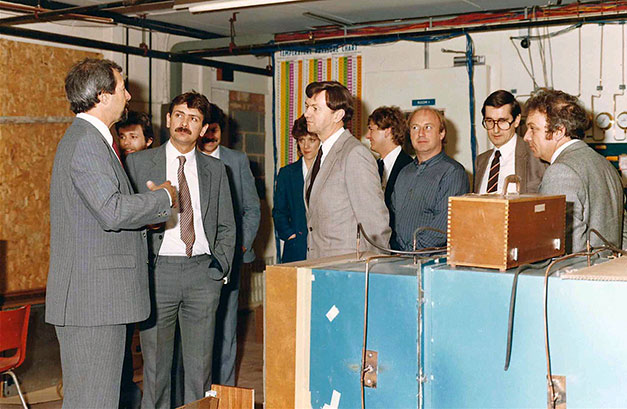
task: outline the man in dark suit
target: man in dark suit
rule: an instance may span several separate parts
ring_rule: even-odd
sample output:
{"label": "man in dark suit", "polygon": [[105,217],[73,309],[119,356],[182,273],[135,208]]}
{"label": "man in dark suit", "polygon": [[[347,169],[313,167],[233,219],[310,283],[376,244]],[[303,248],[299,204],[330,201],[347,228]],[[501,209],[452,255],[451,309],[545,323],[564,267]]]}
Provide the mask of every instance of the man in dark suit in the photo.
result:
{"label": "man in dark suit", "polygon": [[232,273],[228,283],[223,287],[217,316],[216,337],[214,352],[214,366],[215,383],[231,386],[235,385],[235,367],[237,347],[236,333],[238,304],[240,281],[240,268],[242,263],[252,263],[255,259],[253,244],[260,222],[260,203],[247,154],[220,145],[222,133],[226,125],[226,114],[216,105],[211,103],[209,124],[206,134],[199,140],[198,147],[205,154],[221,160],[226,167],[232,195],[232,200],[237,230],[235,253]]}
{"label": "man in dark suit", "polygon": [[125,324],[145,320],[150,313],[145,225],[163,222],[169,217],[171,204],[176,205],[176,190],[164,178],[158,187],[149,180],[143,194],[134,194],[114,147],[110,127],[122,117],[130,95],[125,89],[120,66],[109,60],[85,59],[72,67],[65,80],[65,89],[72,110],[77,116],[57,147],[50,188],[50,261],[46,297],[46,321],[54,325],[60,344],[64,391],[63,408],[118,408],[126,328]]}
{"label": "man in dark suit", "polygon": [[[307,208],[308,238],[307,258],[311,259],[351,253],[355,254],[357,225],[361,223],[365,231],[378,245],[387,247],[391,232],[389,224],[389,214],[386,207],[374,156],[344,126],[351,120],[353,112],[353,98],[346,87],[336,81],[312,82],[306,88],[305,116],[309,132],[317,135],[322,142],[315,162],[305,181],[305,200]],[[360,250],[374,250],[373,246],[363,240]]]}
{"label": "man in dark suit", "polygon": [[195,149],[197,139],[208,130],[209,103],[206,97],[195,92],[189,92],[175,97],[170,106],[165,122],[170,134],[169,142],[157,148],[128,155],[126,162],[128,171],[135,187],[142,192],[145,180],[176,179],[179,192],[180,211],[168,219],[164,227],[151,229],[149,234],[151,262],[154,282],[154,305],[151,318],[142,325],[140,334],[144,363],[142,408],[170,408],[170,376],[173,356],[176,322],[180,325],[183,363],[186,373],[184,387],[184,404],[203,398],[205,391],[210,389],[212,377],[211,367],[216,313],[224,279],[229,277],[235,245],[236,231],[228,179],[224,165],[219,161],[201,154]]}
{"label": "man in dark suit", "polygon": [[[477,156],[475,164],[474,193],[501,193],[505,179],[508,175],[515,174],[520,177],[520,193],[537,193],[542,176],[547,165],[534,156],[529,147],[516,132],[521,120],[521,108],[514,95],[504,90],[498,90],[489,95],[484,102],[482,109],[483,119],[482,123],[494,148]],[[515,185],[510,185],[509,189],[515,189]]]}
{"label": "man in dark suit", "polygon": [[[604,158],[582,140],[590,124],[587,113],[577,98],[558,90],[540,89],[526,102],[527,116],[527,131],[524,138],[535,156],[550,163],[544,174],[539,191],[543,195],[566,195],[566,227],[565,248],[568,253],[585,250],[589,229],[595,229],[606,239],[620,248],[622,236],[624,194],[620,177],[616,169]],[[592,246],[603,246],[602,240],[594,234],[590,236]]]}
{"label": "man in dark suit", "polygon": [[300,158],[295,162],[280,169],[277,177],[272,214],[276,231],[279,238],[284,241],[283,250],[281,259],[282,263],[305,260],[307,255],[307,221],[303,194],[304,188],[304,181],[316,158],[320,144],[319,138],[315,135],[308,133],[306,119],[302,115],[294,123],[292,129],[292,136],[297,142],[298,151]]}
{"label": "man in dark suit", "polygon": [[[376,109],[368,118],[368,132],[366,137],[370,142],[370,147],[374,152],[378,153],[380,157],[377,161],[379,173],[384,191],[385,205],[390,209],[391,198],[398,175],[402,168],[403,168],[412,161],[411,157],[403,151],[402,147],[405,143],[407,135],[407,123],[403,113],[398,107],[392,106],[390,107],[384,106]],[[390,227],[394,227],[394,215],[390,210]],[[392,232],[391,242],[395,240],[394,232]]]}

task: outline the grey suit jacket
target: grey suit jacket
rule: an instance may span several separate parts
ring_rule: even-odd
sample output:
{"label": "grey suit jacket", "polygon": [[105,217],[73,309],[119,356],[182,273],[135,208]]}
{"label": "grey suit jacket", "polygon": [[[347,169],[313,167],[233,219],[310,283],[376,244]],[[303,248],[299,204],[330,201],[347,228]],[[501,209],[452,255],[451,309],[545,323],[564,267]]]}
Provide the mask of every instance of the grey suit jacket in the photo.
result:
{"label": "grey suit jacket", "polygon": [[253,248],[253,243],[257,233],[260,222],[260,203],[255,184],[255,180],[251,171],[249,159],[245,153],[224,147],[220,146],[219,150],[220,154],[220,158],[226,166],[227,173],[231,189],[234,213],[237,227],[237,237],[236,254],[241,254],[241,246],[243,246],[248,250],[242,255],[244,263],[249,263],[255,260],[255,254]]}
{"label": "grey suit jacket", "polygon": [[[600,232],[606,239],[618,246],[621,244],[623,211],[623,190],[620,177],[616,169],[603,157],[588,146],[585,142],[579,140],[563,150],[553,163],[546,170],[539,190],[541,194],[552,195],[562,194],[566,196],[567,207],[566,222],[566,249],[568,253],[585,250],[588,230],[593,228]],[[595,235],[591,235],[591,242],[592,246],[600,246],[603,242]]]}
{"label": "grey suit jacket", "polygon": [[[548,165],[544,162],[534,156],[527,143],[521,137],[517,136],[515,155],[515,174],[521,178],[520,193],[537,193],[544,173]],[[473,192],[478,193],[486,171],[489,166],[489,160],[494,150],[493,148],[477,156],[475,163],[475,173]]]}
{"label": "grey suit jacket", "polygon": [[[222,271],[220,276],[210,277],[217,280],[230,275],[235,245],[235,237],[236,231],[229,185],[224,164],[215,158],[204,155],[196,150],[196,155],[202,217],[205,233],[211,253],[220,264]],[[146,182],[151,180],[159,185],[166,180],[166,144],[157,148],[144,150],[130,155],[126,158],[127,169],[134,187],[140,192],[147,190]],[[154,258],[158,255],[163,239],[164,230],[162,226],[159,230],[149,230],[150,257]]]}
{"label": "grey suit jacket", "polygon": [[[346,129],[326,155],[312,188],[309,205],[307,206],[308,240],[307,259],[323,257],[356,252],[356,240],[357,224],[362,222],[365,232],[381,246],[388,247],[391,231],[389,224],[389,217],[375,159],[367,148],[356,139]],[[362,239],[361,250],[376,250]],[[308,174],[304,187],[306,192],[310,176]]]}
{"label": "grey suit jacket", "polygon": [[58,145],[53,168],[50,191],[50,262],[46,298],[46,322],[56,325],[91,326],[110,325],[142,321],[148,317],[150,310],[147,267],[147,250],[145,225],[166,221],[170,214],[168,194],[164,189],[134,195],[128,179],[118,159],[98,130],[87,121],[76,117]]}

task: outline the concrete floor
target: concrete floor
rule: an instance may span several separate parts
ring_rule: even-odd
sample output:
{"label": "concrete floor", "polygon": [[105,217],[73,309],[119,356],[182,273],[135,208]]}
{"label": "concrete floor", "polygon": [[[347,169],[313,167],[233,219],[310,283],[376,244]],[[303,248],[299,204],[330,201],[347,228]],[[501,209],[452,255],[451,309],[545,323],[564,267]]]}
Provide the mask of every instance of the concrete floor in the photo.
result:
{"label": "concrete floor", "polygon": [[[256,331],[257,326],[254,318],[262,319],[262,314],[256,314],[250,311],[241,311],[239,316],[238,329],[238,357],[236,377],[236,383],[238,387],[255,389],[255,408],[262,409],[264,400],[263,389],[263,343],[259,341],[259,335]],[[17,375],[21,378],[27,378],[22,382],[27,385],[38,385],[54,383],[60,374],[60,367],[50,367],[43,371],[30,371],[35,376],[30,376],[28,371]],[[42,403],[30,404],[30,409],[61,409],[63,400],[55,400]],[[0,399],[0,409],[17,409],[22,405],[9,404]],[[57,396],[53,388],[49,388],[47,394],[53,397]],[[58,354],[58,344],[49,347]],[[36,361],[32,367],[37,367]]]}

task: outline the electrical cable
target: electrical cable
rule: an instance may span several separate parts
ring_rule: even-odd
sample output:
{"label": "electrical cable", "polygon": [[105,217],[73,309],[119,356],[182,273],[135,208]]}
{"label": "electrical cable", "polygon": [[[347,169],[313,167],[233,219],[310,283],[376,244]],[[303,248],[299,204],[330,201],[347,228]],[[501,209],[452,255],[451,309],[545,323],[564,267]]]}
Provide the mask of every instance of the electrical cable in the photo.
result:
{"label": "electrical cable", "polygon": [[538,89],[538,85],[534,77],[525,63],[521,53],[515,43],[513,38],[509,38],[513,46],[516,51],[523,66],[528,74],[530,78],[533,82],[534,89]]}
{"label": "electrical cable", "polygon": [[523,271],[531,269],[538,270],[545,268],[551,260],[548,260],[538,263],[525,264],[520,266],[515,270],[512,285],[510,300],[507,335],[506,352],[504,371],[507,371],[510,363],[512,346],[513,330],[516,298],[518,277]]}
{"label": "electrical cable", "polygon": [[471,154],[473,170],[473,176],[475,173],[475,165],[477,153],[476,128],[475,119],[475,103],[474,80],[474,44],[471,37],[468,33],[465,33],[466,39],[466,66],[468,75],[469,89],[469,105],[470,127],[470,132]]}
{"label": "electrical cable", "polygon": [[442,252],[446,250],[446,247],[436,247],[424,248],[420,250],[410,251],[400,250],[396,250],[389,248],[384,247],[378,244],[368,236],[366,232],[365,232],[361,223],[359,223],[357,227],[357,259],[361,258],[359,247],[361,235],[363,235],[365,240],[371,245],[377,249],[384,252],[390,253],[394,255],[407,256],[414,256],[423,255]]}
{"label": "electrical cable", "polygon": [[531,49],[531,43],[527,49],[529,58],[529,63],[531,71],[531,74],[534,85],[534,90],[539,87],[536,81],[535,73],[532,56]]}
{"label": "electrical cable", "polygon": [[[552,267],[558,262],[579,256],[586,256],[588,261],[588,266],[590,266],[590,257],[607,250],[623,255],[627,255],[627,251],[618,248],[601,235],[596,229],[589,229],[587,233],[587,251],[584,251],[570,254],[554,259],[546,269],[544,277],[543,298],[543,306],[544,318],[543,316],[544,330],[545,354],[547,366],[547,383],[549,390],[549,404],[551,409],[555,409],[557,400],[560,396],[556,396],[555,389],[553,384],[550,353],[549,340],[548,313],[548,279],[551,274]],[[593,248],[590,245],[590,237],[592,233],[598,236],[605,244],[604,246]]]}
{"label": "electrical cable", "polygon": [[551,38],[548,34],[548,26],[544,29],[546,30],[549,53],[549,57],[551,66],[550,72],[551,84],[551,88],[554,88],[554,77],[553,72],[554,74],[554,68],[552,51],[552,47]]}

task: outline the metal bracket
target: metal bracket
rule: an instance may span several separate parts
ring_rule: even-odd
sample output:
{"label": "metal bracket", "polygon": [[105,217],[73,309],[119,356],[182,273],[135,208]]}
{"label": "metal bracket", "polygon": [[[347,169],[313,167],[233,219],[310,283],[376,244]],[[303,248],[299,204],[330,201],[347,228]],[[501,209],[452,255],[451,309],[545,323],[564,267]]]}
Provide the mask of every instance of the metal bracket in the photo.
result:
{"label": "metal bracket", "polygon": [[567,409],[566,400],[566,376],[552,375],[551,378],[552,380],[555,399],[556,400],[552,401],[550,386],[547,384],[547,409]]}
{"label": "metal bracket", "polygon": [[378,351],[366,350],[366,357],[363,370],[364,384],[366,387],[375,388],[377,387],[378,363]]}

